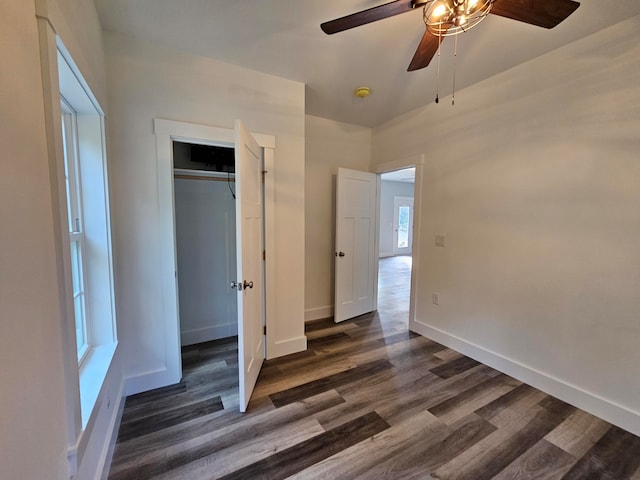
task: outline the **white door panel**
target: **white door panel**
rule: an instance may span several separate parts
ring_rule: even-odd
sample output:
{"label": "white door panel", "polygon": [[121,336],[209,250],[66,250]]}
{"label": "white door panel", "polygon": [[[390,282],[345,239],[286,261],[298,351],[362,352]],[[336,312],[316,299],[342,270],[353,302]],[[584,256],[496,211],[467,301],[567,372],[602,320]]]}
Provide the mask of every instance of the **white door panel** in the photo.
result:
{"label": "white door panel", "polygon": [[377,204],[377,174],[340,168],[338,172],[336,193],[335,294],[334,319],[338,322],[375,310],[375,291],[376,261],[375,248]]}
{"label": "white door panel", "polygon": [[240,411],[245,412],[264,359],[264,317],[263,313],[264,295],[262,254],[263,250],[262,160],[262,151],[252,135],[241,122],[237,121],[235,127],[236,139],[235,143],[236,217],[238,312],[239,401]]}

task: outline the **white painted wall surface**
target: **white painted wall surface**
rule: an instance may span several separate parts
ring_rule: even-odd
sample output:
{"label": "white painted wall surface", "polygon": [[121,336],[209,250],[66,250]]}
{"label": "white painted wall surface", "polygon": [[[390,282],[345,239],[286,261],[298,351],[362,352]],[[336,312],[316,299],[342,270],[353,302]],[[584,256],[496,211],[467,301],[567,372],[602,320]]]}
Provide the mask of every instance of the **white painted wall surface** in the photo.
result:
{"label": "white painted wall surface", "polygon": [[155,136],[152,128],[155,117],[233,129],[234,119],[242,119],[253,132],[276,135],[275,171],[267,173],[275,177],[276,227],[276,326],[274,335],[281,354],[307,348],[304,333],[304,99],[304,84],[255,72],[213,60],[189,55],[140,42],[134,39],[107,35],[107,66],[110,103],[109,133],[112,183],[113,189],[114,243],[118,256],[116,262],[119,332],[125,352],[125,375],[131,379],[129,393],[136,390],[137,378],[142,378],[165,365],[164,336],[156,321],[163,317],[157,234],[159,228]]}
{"label": "white painted wall surface", "polygon": [[383,180],[381,183],[380,208],[380,226],[379,257],[388,257],[394,255],[393,243],[394,235],[394,197],[414,197],[414,184],[405,182],[387,181]]}
{"label": "white painted wall surface", "polygon": [[306,230],[305,235],[305,321],[333,316],[335,210],[335,176],[339,167],[368,171],[371,157],[371,129],[306,115],[306,138],[305,209]]}
{"label": "white painted wall surface", "polygon": [[[237,291],[230,288],[230,282],[236,279],[236,256],[235,203],[228,184],[222,181],[183,179],[176,178],[174,182],[176,227],[176,246],[177,252],[181,345],[187,345],[237,335],[238,324],[237,311]],[[231,182],[231,188],[235,190],[235,184]]]}
{"label": "white painted wall surface", "polygon": [[[56,174],[52,168],[56,140],[46,134],[55,130],[55,116],[59,114],[57,71],[55,66],[55,30],[72,54],[99,101],[106,101],[105,79],[100,30],[94,5],[91,0],[38,0],[34,2],[5,2],[0,20],[0,49],[3,60],[3,72],[0,76],[2,128],[0,132],[0,143],[3,147],[3,172],[0,178],[0,218],[7,227],[0,232],[0,255],[2,320],[0,324],[0,411],[0,478],[68,479],[70,474],[67,455],[75,440],[73,416],[79,407],[77,375],[68,371],[67,359],[75,360],[75,346],[68,352],[64,335],[67,318],[60,267],[63,254],[55,212],[58,208]],[[79,440],[78,479],[99,477],[108,445],[122,379],[116,358],[107,377],[107,388],[101,392],[96,413]],[[42,69],[41,52],[53,62]],[[41,27],[41,51],[39,47],[38,22]]]}
{"label": "white painted wall surface", "polygon": [[[640,306],[640,160],[640,17],[636,17],[456,93],[455,108],[446,99],[400,117],[374,130],[373,145],[374,163],[425,152],[417,311],[411,327],[526,380],[640,435],[639,316]],[[434,248],[434,235],[446,235],[446,248]],[[431,305],[430,292],[440,292],[440,306]],[[425,125],[421,135],[415,135],[415,125]],[[449,148],[453,138],[457,148]]]}
{"label": "white painted wall surface", "polygon": [[0,19],[0,49],[3,65],[0,81],[2,126],[0,133],[3,160],[0,178],[0,217],[3,227],[0,231],[0,301],[2,317],[0,321],[0,464],[0,478],[37,478],[66,479],[66,420],[60,310],[53,224],[51,213],[51,191],[44,118],[37,27],[33,2],[11,2],[4,6]]}

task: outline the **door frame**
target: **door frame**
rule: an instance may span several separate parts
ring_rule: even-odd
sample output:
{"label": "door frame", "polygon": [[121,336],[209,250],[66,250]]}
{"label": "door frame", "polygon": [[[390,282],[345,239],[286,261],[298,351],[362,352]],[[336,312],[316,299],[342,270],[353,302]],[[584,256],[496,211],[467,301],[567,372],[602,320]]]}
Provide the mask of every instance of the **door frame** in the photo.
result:
{"label": "door frame", "polygon": [[[409,312],[409,330],[416,332],[415,326],[416,322],[415,316],[416,308],[416,286],[420,273],[419,269],[420,251],[421,218],[420,214],[422,199],[423,169],[424,171],[425,157],[424,153],[402,159],[381,163],[373,166],[373,171],[378,174],[380,179],[380,174],[412,167],[415,167],[414,200],[413,219],[412,252],[412,259]],[[377,220],[378,228],[380,223],[380,209],[378,205],[378,218]],[[376,279],[376,294],[378,288],[377,277]],[[379,259],[379,252],[376,253]]]}
{"label": "door frame", "polygon": [[[165,337],[165,367],[140,376],[141,384],[136,386],[142,391],[178,383],[182,377],[182,366],[180,340],[180,325],[178,303],[177,274],[177,264],[172,146],[173,141],[230,147],[235,148],[235,130],[163,119],[154,118],[154,132],[156,136],[158,212],[158,230],[157,235],[161,274],[161,285],[163,302],[161,323]],[[274,176],[266,174],[264,178],[264,246],[266,257],[264,263],[265,304],[264,313],[267,332],[265,341],[266,355],[270,349],[271,342],[268,332],[273,330],[273,324],[275,317],[275,272],[273,266],[275,255],[275,199]],[[253,134],[264,154],[264,171],[274,172],[275,150],[275,137],[270,135]]]}

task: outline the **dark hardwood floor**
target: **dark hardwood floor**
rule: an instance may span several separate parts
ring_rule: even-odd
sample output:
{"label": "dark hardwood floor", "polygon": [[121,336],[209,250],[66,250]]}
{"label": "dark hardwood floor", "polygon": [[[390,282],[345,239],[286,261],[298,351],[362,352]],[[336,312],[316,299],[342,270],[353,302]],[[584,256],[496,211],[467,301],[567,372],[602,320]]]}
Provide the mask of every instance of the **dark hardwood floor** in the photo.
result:
{"label": "dark hardwood floor", "polygon": [[184,378],[181,384],[130,397],[126,401],[109,479],[346,479],[440,479],[444,480],[521,479],[561,479],[640,480],[640,438],[430,340],[407,331],[410,257],[398,257],[381,261],[379,311],[337,325],[328,319],[307,323],[308,351],[265,362],[246,414],[238,413],[236,339],[225,339],[183,349]]}

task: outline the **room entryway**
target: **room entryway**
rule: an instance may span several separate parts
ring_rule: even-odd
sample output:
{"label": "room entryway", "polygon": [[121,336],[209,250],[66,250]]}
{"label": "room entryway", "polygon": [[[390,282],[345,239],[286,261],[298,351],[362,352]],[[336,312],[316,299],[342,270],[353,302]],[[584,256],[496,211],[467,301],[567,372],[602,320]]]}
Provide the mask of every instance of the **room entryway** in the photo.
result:
{"label": "room entryway", "polygon": [[[178,283],[174,189],[174,161],[173,142],[179,142],[207,146],[234,147],[235,174],[236,260],[236,274],[234,279],[223,280],[225,288],[234,289],[237,301],[238,363],[239,387],[239,411],[245,411],[265,355],[265,339],[268,344],[268,330],[273,308],[273,288],[268,295],[266,285],[273,281],[270,259],[275,258],[272,252],[273,227],[265,227],[266,211],[271,217],[274,212],[273,179],[262,174],[273,165],[275,150],[275,138],[267,135],[252,135],[240,121],[236,121],[234,130],[158,119],[154,120],[158,160],[158,190],[160,227],[158,235],[162,275],[163,317],[159,320],[165,336],[164,367],[131,380],[129,390],[134,393],[177,383],[182,377],[182,367]],[[263,195],[263,191],[270,191],[270,195]],[[219,247],[212,244],[211,249]]]}
{"label": "room entryway", "polygon": [[[229,286],[236,277],[235,151],[233,147],[197,144],[173,141],[174,191],[177,266],[183,377],[181,384],[191,392],[197,391],[203,400],[210,402],[217,397],[226,408],[238,408],[238,369],[237,352],[238,333],[237,292]],[[214,368],[208,367],[204,371],[199,367],[193,372],[193,365],[204,360],[212,362]],[[226,368],[219,368],[218,362],[223,362]]]}
{"label": "room entryway", "polygon": [[386,331],[408,330],[410,307],[413,227],[414,219],[415,168],[402,168],[404,169],[381,173],[380,178],[380,228],[378,278],[378,310],[381,324]]}

